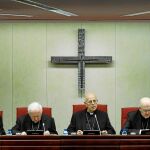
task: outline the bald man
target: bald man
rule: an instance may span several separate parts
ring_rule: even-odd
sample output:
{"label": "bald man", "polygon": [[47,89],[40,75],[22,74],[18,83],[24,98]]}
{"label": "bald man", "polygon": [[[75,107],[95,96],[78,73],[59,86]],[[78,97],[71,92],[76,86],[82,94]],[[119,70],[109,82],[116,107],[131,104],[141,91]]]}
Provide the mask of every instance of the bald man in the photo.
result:
{"label": "bald man", "polygon": [[88,93],[85,95],[84,102],[85,106],[86,104],[86,109],[82,111],[74,113],[72,116],[70,124],[67,129],[69,133],[69,134],[76,133],[77,135],[81,135],[83,134],[83,130],[100,130],[100,133],[103,134],[115,134],[115,131],[111,124],[109,120],[108,114],[105,112],[98,110],[97,109],[97,103],[98,101],[96,95],[92,93]]}
{"label": "bald man", "polygon": [[148,97],[144,97],[140,99],[140,105],[139,110],[131,112],[128,113],[128,117],[126,122],[124,128],[129,129],[130,132],[136,132],[138,135],[139,130],[142,129],[150,129],[150,98]]}

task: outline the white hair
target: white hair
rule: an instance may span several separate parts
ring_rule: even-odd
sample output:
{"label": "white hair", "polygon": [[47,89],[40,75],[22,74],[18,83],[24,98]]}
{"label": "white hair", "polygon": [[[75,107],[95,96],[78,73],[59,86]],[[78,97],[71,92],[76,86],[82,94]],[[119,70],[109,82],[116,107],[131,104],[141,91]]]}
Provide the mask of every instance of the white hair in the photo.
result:
{"label": "white hair", "polygon": [[42,110],[42,105],[37,102],[32,102],[32,103],[28,105],[28,113],[30,113],[34,111],[40,111],[42,114],[43,108]]}
{"label": "white hair", "polygon": [[148,97],[144,97],[140,99],[140,104],[141,108],[143,106],[150,106],[150,98]]}

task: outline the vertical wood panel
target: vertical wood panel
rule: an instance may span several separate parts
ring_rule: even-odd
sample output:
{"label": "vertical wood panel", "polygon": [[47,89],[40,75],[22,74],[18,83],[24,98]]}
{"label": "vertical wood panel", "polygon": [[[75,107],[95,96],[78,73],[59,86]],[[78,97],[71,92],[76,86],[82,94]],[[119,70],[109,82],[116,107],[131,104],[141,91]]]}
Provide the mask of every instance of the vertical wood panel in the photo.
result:
{"label": "vertical wood panel", "polygon": [[45,23],[34,23],[30,22],[32,23],[15,23],[13,29],[13,37],[14,41],[13,46],[13,94],[14,120],[15,122],[15,108],[18,106],[26,106],[33,101],[37,101],[44,105],[46,105],[47,100],[46,99],[46,27]]}
{"label": "vertical wood panel", "polygon": [[6,129],[10,128],[12,125],[12,89],[12,24],[5,23],[1,23],[0,26],[0,110],[3,110],[3,117],[4,125]]}
{"label": "vertical wood panel", "polygon": [[116,33],[117,37],[116,58],[116,76],[117,82],[116,86],[117,90],[116,93],[117,93],[116,97],[117,103],[117,107],[116,109],[118,110],[119,114],[116,114],[118,122],[117,125],[118,130],[120,128],[120,109],[121,107],[132,106],[138,106],[139,102],[139,99],[144,96],[150,96],[150,91],[149,93],[150,85],[150,58],[149,60],[150,52],[150,24],[145,22],[125,22],[123,23],[118,23],[117,25],[117,29]]}

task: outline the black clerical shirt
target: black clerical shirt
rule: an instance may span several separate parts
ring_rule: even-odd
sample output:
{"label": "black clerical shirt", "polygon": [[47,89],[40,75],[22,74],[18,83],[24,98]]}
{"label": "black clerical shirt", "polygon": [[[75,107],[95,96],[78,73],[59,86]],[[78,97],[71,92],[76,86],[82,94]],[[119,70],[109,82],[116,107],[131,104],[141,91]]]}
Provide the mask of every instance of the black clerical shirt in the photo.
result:
{"label": "black clerical shirt", "polygon": [[98,126],[96,122],[95,115],[94,111],[93,113],[86,112],[86,130],[98,130]]}
{"label": "black clerical shirt", "polygon": [[[39,130],[41,127],[41,126],[40,122],[36,122],[36,123],[32,121],[32,130]],[[44,127],[42,127],[42,128],[43,128]]]}
{"label": "black clerical shirt", "polygon": [[149,127],[150,122],[150,118],[144,118],[141,114],[141,129],[148,129]]}

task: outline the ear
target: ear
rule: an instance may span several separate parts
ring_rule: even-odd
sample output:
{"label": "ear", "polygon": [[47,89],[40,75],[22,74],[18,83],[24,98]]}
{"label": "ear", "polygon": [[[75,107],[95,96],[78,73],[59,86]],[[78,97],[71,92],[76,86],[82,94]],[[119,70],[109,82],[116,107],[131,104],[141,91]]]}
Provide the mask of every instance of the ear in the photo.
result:
{"label": "ear", "polygon": [[84,103],[87,108],[88,106],[86,102],[85,101]]}

